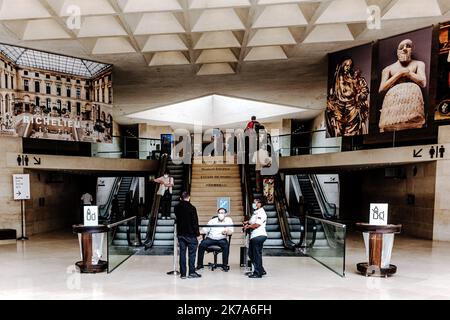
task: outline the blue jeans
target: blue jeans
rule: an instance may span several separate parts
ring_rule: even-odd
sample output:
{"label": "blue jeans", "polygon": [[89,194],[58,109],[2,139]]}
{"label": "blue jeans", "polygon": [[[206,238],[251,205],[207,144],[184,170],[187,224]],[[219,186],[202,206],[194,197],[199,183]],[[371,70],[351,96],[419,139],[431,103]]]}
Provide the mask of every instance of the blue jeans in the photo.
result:
{"label": "blue jeans", "polygon": [[195,264],[196,254],[198,243],[197,237],[185,236],[178,236],[178,239],[180,251],[180,270],[181,276],[186,276],[186,250],[188,250],[189,258],[189,274],[195,273]]}

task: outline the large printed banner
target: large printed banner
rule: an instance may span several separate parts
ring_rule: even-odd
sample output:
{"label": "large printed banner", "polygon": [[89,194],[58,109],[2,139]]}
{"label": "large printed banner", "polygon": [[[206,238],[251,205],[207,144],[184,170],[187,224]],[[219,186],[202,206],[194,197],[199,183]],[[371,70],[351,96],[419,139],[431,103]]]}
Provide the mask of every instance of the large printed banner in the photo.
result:
{"label": "large printed banner", "polygon": [[450,120],[450,22],[447,22],[440,25],[439,36],[438,70],[437,97],[437,104],[435,112],[435,120]]}
{"label": "large printed banner", "polygon": [[329,54],[329,68],[327,108],[325,114],[327,129],[327,137],[333,137],[363,135],[368,134],[369,130],[370,92],[372,57],[372,44],[353,48],[335,53]]}
{"label": "large printed banner", "polygon": [[[61,56],[29,49],[0,44],[0,72],[1,76],[0,89],[0,135],[4,136],[71,141],[112,143],[113,129],[112,74],[112,66],[71,57]],[[82,73],[76,74],[77,69],[71,69],[64,73],[51,70],[52,65],[44,66],[42,60],[36,61],[36,65],[42,65],[42,69],[34,67],[28,67],[20,61],[13,61],[14,57],[10,52],[12,47],[26,55],[28,51],[32,51],[29,57],[50,56],[57,61],[64,59],[65,64],[57,68],[78,63],[86,66]],[[97,69],[88,70],[89,66],[95,66]]]}
{"label": "large printed banner", "polygon": [[422,129],[426,124],[429,96],[430,70],[432,46],[433,27],[419,30],[380,40],[378,48],[378,73],[380,81],[377,100],[377,114],[379,132],[391,132],[412,129]]}

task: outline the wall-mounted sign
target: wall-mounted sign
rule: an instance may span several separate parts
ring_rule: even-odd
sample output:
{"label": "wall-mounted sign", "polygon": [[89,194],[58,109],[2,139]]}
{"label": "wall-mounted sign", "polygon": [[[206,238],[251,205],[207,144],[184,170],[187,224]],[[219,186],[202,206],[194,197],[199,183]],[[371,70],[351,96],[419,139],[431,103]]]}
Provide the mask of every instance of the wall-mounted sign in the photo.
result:
{"label": "wall-mounted sign", "polygon": [[14,175],[13,176],[13,184],[14,200],[29,200],[31,196],[30,191],[30,176],[27,174],[16,174]]}
{"label": "wall-mounted sign", "polygon": [[229,214],[231,211],[231,201],[230,197],[219,197],[217,200],[217,209],[222,208],[226,209]]}
{"label": "wall-mounted sign", "polygon": [[369,220],[371,225],[387,225],[388,219],[388,204],[386,203],[373,203],[371,204],[370,205],[370,218]]}
{"label": "wall-mounted sign", "polygon": [[98,207],[96,206],[85,206],[84,209],[84,226],[98,226]]}

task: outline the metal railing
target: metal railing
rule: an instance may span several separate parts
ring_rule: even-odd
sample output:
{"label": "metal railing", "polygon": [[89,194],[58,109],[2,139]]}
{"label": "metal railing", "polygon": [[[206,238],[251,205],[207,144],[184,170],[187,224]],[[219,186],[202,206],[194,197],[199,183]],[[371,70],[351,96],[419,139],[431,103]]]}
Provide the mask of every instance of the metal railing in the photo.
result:
{"label": "metal railing", "polygon": [[337,213],[337,208],[336,204],[328,202],[328,201],[324,192],[316,175],[308,175],[309,178],[320,207],[324,218],[329,219],[335,218]]}

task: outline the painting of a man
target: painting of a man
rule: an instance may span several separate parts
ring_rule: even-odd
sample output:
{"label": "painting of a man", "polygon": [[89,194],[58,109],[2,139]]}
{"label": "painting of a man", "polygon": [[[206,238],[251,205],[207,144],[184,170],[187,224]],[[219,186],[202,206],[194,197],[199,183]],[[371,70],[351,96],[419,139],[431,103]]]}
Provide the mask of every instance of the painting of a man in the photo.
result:
{"label": "painting of a man", "polygon": [[331,138],[345,136],[365,135],[369,133],[370,90],[372,55],[372,44],[369,44],[333,53],[329,55],[329,72],[327,106],[325,113],[325,120],[327,128],[327,136]]}
{"label": "painting of a man", "polygon": [[412,40],[406,39],[399,43],[397,50],[397,61],[383,69],[381,82],[379,90],[380,94],[386,92],[381,111],[381,115],[379,124],[380,132],[393,131],[398,131],[408,129],[422,128],[425,123],[425,105],[422,91],[427,85],[426,67],[424,62],[412,59],[414,45]]}

